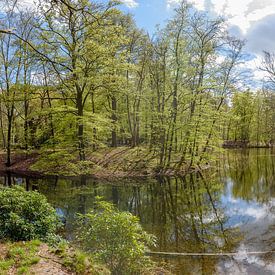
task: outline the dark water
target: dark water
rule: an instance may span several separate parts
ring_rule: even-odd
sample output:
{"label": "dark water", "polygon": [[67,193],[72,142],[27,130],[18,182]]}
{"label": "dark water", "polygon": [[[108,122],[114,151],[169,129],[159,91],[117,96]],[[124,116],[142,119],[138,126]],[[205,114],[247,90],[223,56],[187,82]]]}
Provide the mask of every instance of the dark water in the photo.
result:
{"label": "dark water", "polygon": [[275,151],[264,149],[252,149],[244,151],[232,150],[226,152],[215,170],[208,171],[203,174],[190,174],[185,177],[130,180],[122,180],[113,185],[83,177],[75,179],[51,178],[38,179],[13,177],[9,180],[5,177],[0,178],[0,183],[7,185],[13,183],[24,185],[29,190],[36,189],[47,196],[48,200],[56,207],[58,213],[66,222],[67,237],[71,238],[73,234],[73,224],[76,213],[85,213],[93,206],[96,196],[101,196],[117,205],[122,210],[127,210],[138,216],[143,226],[147,231],[156,235],[158,240],[157,247],[151,249],[158,251],[183,252],[197,252],[201,253],[210,252],[237,252],[235,256],[210,256],[167,258],[156,258],[156,260],[167,262],[172,265],[175,274],[275,274],[275,253],[252,255],[246,252],[275,251]]}

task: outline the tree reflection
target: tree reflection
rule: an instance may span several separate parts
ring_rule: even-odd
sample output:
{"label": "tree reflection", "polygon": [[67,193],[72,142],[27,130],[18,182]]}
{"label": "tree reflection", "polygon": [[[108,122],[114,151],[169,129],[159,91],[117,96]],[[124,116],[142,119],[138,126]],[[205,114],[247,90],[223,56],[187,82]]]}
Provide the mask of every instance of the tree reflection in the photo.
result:
{"label": "tree reflection", "polygon": [[[88,178],[62,179],[55,178],[41,179],[25,179],[26,188],[30,190],[38,188],[40,192],[45,194],[50,202],[56,207],[57,211],[66,224],[67,236],[72,238],[76,213],[85,213],[94,206],[95,197],[98,195],[114,203],[122,210],[127,210],[140,217],[141,222],[147,231],[156,235],[158,239],[158,245],[155,249],[159,251],[186,252],[214,252],[229,251],[233,248],[237,241],[237,235],[235,231],[231,229],[226,229],[224,225],[226,220],[223,210],[220,203],[220,198],[222,190],[222,184],[214,177],[206,177],[199,173],[187,175],[186,177],[168,178],[161,178],[148,180],[145,184],[132,186],[103,186]],[[202,257],[193,259],[193,269],[194,263],[202,269],[209,269],[211,265],[214,269],[216,259],[212,259]],[[187,269],[190,264],[190,259],[181,259],[180,263],[180,268]]]}
{"label": "tree reflection", "polygon": [[274,196],[275,186],[275,152],[269,149],[251,149],[249,150],[235,151],[227,153],[226,164],[228,168],[224,169],[225,177],[229,178],[233,182],[233,186],[232,193],[235,198],[240,198],[247,201],[255,200],[261,203],[266,203]]}

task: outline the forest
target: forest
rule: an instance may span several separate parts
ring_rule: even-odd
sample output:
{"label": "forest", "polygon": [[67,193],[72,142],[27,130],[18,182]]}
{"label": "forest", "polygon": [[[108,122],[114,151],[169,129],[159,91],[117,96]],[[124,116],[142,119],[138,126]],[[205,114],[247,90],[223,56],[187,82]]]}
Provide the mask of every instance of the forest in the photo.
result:
{"label": "forest", "polygon": [[119,10],[119,1],[104,3],[83,0],[79,1],[67,0],[40,2],[32,9],[22,9],[19,1],[2,1],[0,55],[1,84],[0,103],[0,143],[6,154],[6,167],[12,166],[12,151],[38,152],[40,156],[39,168],[52,160],[68,160],[79,164],[75,170],[92,169],[111,151],[129,161],[122,148],[128,148],[131,155],[140,160],[136,167],[150,166],[155,172],[187,170],[208,163],[219,152],[222,145],[242,147],[250,146],[267,147],[274,145],[275,135],[275,98],[272,88],[275,80],[274,57],[272,53],[265,52],[261,69],[267,72],[269,79],[262,88],[252,89],[245,82],[249,74],[239,64],[245,64],[246,56],[243,50],[245,42],[228,34],[225,19],[211,17],[206,13],[196,11],[184,0],[175,11],[174,15],[163,28],[157,28],[153,36],[138,28],[132,16]]}
{"label": "forest", "polygon": [[246,41],[234,36],[225,17],[199,10],[187,0],[166,2],[178,2],[168,20],[155,27],[153,33],[140,27],[140,22],[124,8],[127,1],[108,0],[37,0],[26,6],[27,0],[0,0],[0,274],[64,274],[135,275],[208,274],[273,274],[274,264],[275,101],[275,52],[262,50],[260,64],[257,69],[263,79],[256,79],[253,70],[247,65],[251,60]]}

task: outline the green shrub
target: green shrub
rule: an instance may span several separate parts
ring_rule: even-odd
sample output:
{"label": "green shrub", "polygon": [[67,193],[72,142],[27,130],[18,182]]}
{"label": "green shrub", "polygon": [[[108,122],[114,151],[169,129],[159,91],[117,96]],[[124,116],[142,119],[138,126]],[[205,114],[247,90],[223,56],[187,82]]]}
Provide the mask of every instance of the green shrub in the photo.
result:
{"label": "green shrub", "polygon": [[145,232],[142,228],[137,217],[133,216],[131,213],[118,211],[113,205],[107,202],[97,201],[95,209],[84,215],[80,215],[78,223],[78,233],[77,238],[82,246],[94,256],[98,260],[106,264],[106,265],[112,272],[112,274],[134,274],[138,273],[146,267],[153,263],[145,255],[147,245],[153,245],[155,240],[153,236]]}
{"label": "green shrub", "polygon": [[57,229],[60,224],[55,210],[47,201],[45,196],[37,192],[26,191],[21,187],[16,186],[11,188],[0,188],[0,239],[8,239],[14,241],[20,241],[36,239],[44,240],[45,241],[49,235],[55,234]]}

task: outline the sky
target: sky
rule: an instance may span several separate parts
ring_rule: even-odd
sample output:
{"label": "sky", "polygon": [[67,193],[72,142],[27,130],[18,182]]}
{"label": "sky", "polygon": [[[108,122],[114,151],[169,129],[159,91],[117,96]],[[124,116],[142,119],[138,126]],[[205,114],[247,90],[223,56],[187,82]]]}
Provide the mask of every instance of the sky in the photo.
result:
{"label": "sky", "polygon": [[[242,38],[247,40],[247,49],[254,53],[260,53],[264,50],[275,51],[275,0],[186,0],[192,4],[199,10],[207,11],[213,15],[220,15],[227,19],[231,33]],[[162,25],[172,16],[174,7],[181,1],[179,0],[121,0],[124,4],[124,10],[133,14],[137,22],[138,26],[143,28],[150,33],[153,33],[156,25],[158,24]]]}
{"label": "sky", "polygon": [[[245,51],[250,57],[243,66],[253,71],[255,82],[258,82],[259,87],[265,74],[257,68],[260,66],[263,51],[275,52],[275,0],[186,0],[193,4],[196,9],[209,12],[213,16],[222,16],[227,20],[230,33],[235,36],[246,41]],[[138,26],[153,35],[157,25],[164,26],[168,19],[173,16],[173,11],[176,6],[181,0],[121,0],[122,4],[121,9],[128,13],[133,14]],[[19,0],[27,5],[33,5],[33,0]],[[100,0],[105,2],[106,0]]]}
{"label": "sky", "polygon": [[[263,51],[275,52],[275,0],[186,0],[194,5],[196,9],[209,12],[213,16],[222,16],[227,20],[230,33],[235,36],[246,41],[245,52],[248,53],[251,58],[246,62],[244,66],[253,71],[255,80],[260,84],[263,77],[264,77],[264,73],[257,68],[260,66]],[[123,0],[124,6],[122,9],[133,14],[136,20],[138,26],[152,34],[154,33],[155,27],[158,23],[162,27],[168,19],[173,15],[173,10],[180,1],[181,0]]]}

